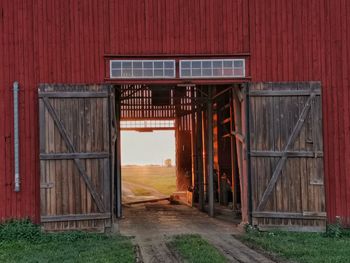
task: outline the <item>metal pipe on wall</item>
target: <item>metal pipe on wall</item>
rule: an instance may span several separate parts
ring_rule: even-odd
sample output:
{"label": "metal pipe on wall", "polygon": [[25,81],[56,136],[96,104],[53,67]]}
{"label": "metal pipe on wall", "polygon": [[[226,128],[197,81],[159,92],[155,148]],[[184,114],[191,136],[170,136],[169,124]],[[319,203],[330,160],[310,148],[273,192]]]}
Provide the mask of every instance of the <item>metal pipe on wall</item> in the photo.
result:
{"label": "metal pipe on wall", "polygon": [[13,97],[14,117],[14,189],[15,193],[20,191],[20,186],[19,159],[19,102],[18,98],[19,88],[19,84],[16,80],[13,84]]}

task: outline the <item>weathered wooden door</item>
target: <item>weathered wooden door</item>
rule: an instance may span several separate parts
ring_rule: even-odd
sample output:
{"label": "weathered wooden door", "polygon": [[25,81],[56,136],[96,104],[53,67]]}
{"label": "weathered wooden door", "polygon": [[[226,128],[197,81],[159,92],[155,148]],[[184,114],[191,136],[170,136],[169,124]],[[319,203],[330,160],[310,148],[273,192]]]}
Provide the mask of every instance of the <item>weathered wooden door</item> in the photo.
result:
{"label": "weathered wooden door", "polygon": [[103,231],[105,227],[111,226],[112,220],[112,179],[111,175],[114,147],[111,147],[113,139],[113,93],[110,86],[92,85],[42,85],[39,89],[40,154],[41,212],[41,221],[44,227],[49,230],[80,229],[96,230]]}
{"label": "weathered wooden door", "polygon": [[325,205],[323,160],[322,118],[321,99],[321,83],[311,83],[267,83],[251,84],[249,88],[249,125],[250,147],[250,168],[253,217],[253,224],[263,228],[284,228],[292,230],[320,230],[324,228],[326,218]]}

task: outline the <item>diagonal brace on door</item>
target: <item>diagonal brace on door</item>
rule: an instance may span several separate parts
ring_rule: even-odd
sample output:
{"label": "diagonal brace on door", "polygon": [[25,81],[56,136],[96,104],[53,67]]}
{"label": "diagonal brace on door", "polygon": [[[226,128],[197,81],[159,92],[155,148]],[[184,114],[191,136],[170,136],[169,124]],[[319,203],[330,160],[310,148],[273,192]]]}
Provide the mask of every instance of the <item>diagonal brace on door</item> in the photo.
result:
{"label": "diagonal brace on door", "polygon": [[288,156],[288,151],[300,133],[303,125],[308,114],[313,100],[316,96],[317,94],[313,91],[309,97],[304,107],[294,128],[289,138],[288,139],[287,143],[282,152],[282,156],[280,160],[279,160],[271,178],[271,179],[263,195],[261,200],[256,209],[256,211],[263,211],[267,204],[268,200],[276,183],[281,174],[282,170],[284,167],[286,163]]}
{"label": "diagonal brace on door", "polygon": [[[49,113],[53,119],[55,124],[58,129],[60,134],[65,142],[69,151],[70,152],[75,154],[76,150],[71,139],[68,134],[64,126],[53,107],[49,101],[47,97],[42,97],[43,101]],[[93,198],[96,203],[97,207],[100,212],[105,212],[104,204],[98,194],[95,190],[92,184],[90,179],[87,174],[80,160],[80,159],[75,158],[74,162],[79,172],[91,194]]]}

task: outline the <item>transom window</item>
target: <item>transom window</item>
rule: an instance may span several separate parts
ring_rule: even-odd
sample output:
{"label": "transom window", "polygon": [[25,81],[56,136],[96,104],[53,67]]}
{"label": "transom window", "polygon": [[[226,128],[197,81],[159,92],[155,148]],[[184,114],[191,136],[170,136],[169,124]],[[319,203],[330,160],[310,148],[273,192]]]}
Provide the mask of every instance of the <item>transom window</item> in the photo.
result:
{"label": "transom window", "polygon": [[120,122],[120,126],[122,130],[128,130],[147,129],[168,129],[170,130],[175,128],[175,121],[173,120],[137,120],[131,121],[127,120],[129,121],[122,121]]}
{"label": "transom window", "polygon": [[180,78],[185,78],[183,79],[190,78],[241,78],[245,77],[245,59],[207,59],[205,60],[180,60]]}
{"label": "transom window", "polygon": [[114,79],[155,79],[153,78],[162,79],[176,78],[175,60],[110,60],[110,77]]}

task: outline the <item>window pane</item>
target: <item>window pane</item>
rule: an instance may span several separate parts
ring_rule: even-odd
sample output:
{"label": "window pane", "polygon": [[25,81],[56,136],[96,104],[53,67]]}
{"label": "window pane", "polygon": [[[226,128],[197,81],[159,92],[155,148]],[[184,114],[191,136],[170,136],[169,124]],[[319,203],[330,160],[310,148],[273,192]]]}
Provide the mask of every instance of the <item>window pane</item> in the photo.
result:
{"label": "window pane", "polygon": [[213,61],[213,67],[216,68],[222,68],[222,61]]}
{"label": "window pane", "polygon": [[144,66],[144,68],[153,68],[153,62],[143,62]]}
{"label": "window pane", "polygon": [[191,75],[191,70],[189,69],[182,69],[181,74],[183,77],[190,77]]}
{"label": "window pane", "polygon": [[162,70],[155,69],[154,71],[154,75],[155,77],[159,77],[163,76],[163,70],[161,69]]}
{"label": "window pane", "polygon": [[123,62],[122,65],[123,68],[131,68],[132,66],[132,62]]}
{"label": "window pane", "polygon": [[195,77],[201,76],[201,69],[192,69],[192,76],[197,76]]}
{"label": "window pane", "polygon": [[168,69],[173,69],[174,67],[174,63],[170,62],[164,62],[164,67]]}
{"label": "window pane", "polygon": [[168,70],[167,68],[164,72],[166,77],[173,77],[174,75],[174,71],[172,70]]}
{"label": "window pane", "polygon": [[192,62],[192,68],[201,68],[201,62],[199,61],[196,61]]}
{"label": "window pane", "polygon": [[237,61],[234,62],[234,67],[243,67],[243,61],[241,60]]}
{"label": "window pane", "polygon": [[142,76],[142,69],[134,69],[133,72],[133,76],[138,77]]}
{"label": "window pane", "polygon": [[212,69],[203,69],[202,71],[202,75],[205,76],[212,76]]}
{"label": "window pane", "polygon": [[125,77],[131,77],[132,75],[132,69],[126,69],[126,68],[122,70],[122,76]]}
{"label": "window pane", "polygon": [[233,69],[229,69],[225,68],[223,71],[223,75],[226,76],[233,76]]}
{"label": "window pane", "polygon": [[111,64],[112,69],[117,69],[121,68],[121,62],[117,62],[113,61]]}
{"label": "window pane", "polygon": [[153,70],[151,69],[145,69],[144,72],[144,76],[147,77],[152,77],[153,75]]}
{"label": "window pane", "polygon": [[133,62],[133,68],[136,68],[141,69],[142,67],[142,62]]}
{"label": "window pane", "polygon": [[191,62],[182,62],[181,65],[181,67],[185,69],[186,68],[187,69],[191,68]]}
{"label": "window pane", "polygon": [[212,68],[212,62],[210,61],[204,61],[202,62],[203,68]]}
{"label": "window pane", "polygon": [[223,76],[222,75],[222,69],[220,68],[214,68],[213,71],[213,75],[217,77]]}
{"label": "window pane", "polygon": [[242,69],[234,69],[234,75],[238,76],[242,76],[243,78],[244,74],[244,70]]}
{"label": "window pane", "polygon": [[163,68],[163,62],[154,62],[154,68],[161,69]]}
{"label": "window pane", "polygon": [[224,61],[223,64],[224,62],[224,67],[231,68],[232,68],[233,64],[233,61]]}
{"label": "window pane", "polygon": [[120,77],[121,75],[121,70],[113,70],[112,68],[112,77]]}

